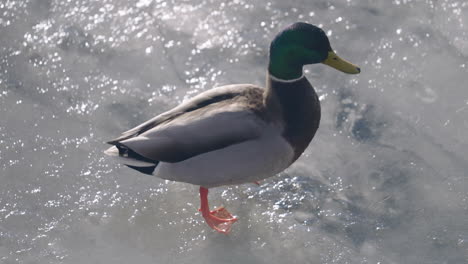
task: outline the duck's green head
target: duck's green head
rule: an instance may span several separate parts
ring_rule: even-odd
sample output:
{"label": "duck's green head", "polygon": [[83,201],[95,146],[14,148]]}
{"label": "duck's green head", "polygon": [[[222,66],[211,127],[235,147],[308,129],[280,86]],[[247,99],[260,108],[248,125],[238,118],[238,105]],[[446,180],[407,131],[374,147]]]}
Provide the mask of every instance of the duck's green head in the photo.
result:
{"label": "duck's green head", "polygon": [[298,22],[285,29],[276,36],[272,42],[270,48],[270,53],[269,72],[274,76],[281,79],[288,80],[298,78],[302,75],[302,69],[304,65],[310,64],[323,63],[341,71],[346,73],[353,74],[360,73],[360,68],[338,57],[332,49],[328,38],[323,30],[313,25],[305,23]]}

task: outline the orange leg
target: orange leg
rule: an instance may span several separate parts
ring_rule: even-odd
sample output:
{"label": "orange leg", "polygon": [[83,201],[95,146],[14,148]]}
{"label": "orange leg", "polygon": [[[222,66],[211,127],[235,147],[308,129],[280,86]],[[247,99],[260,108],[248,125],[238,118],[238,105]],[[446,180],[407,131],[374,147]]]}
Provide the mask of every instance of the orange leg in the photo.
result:
{"label": "orange leg", "polygon": [[218,208],[210,212],[208,201],[208,188],[200,187],[201,208],[198,210],[202,212],[202,215],[209,226],[215,230],[221,233],[227,234],[230,232],[232,224],[237,221],[237,218],[233,217],[231,213],[226,209],[224,207]]}

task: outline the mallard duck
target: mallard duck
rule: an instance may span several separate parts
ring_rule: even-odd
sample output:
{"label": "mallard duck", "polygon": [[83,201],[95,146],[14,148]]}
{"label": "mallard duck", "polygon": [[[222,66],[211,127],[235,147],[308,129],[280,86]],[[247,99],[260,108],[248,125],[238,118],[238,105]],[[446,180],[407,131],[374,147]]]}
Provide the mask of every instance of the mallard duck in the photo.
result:
{"label": "mallard duck", "polygon": [[204,92],[174,108],[155,117],[125,132],[117,138],[107,142],[113,146],[104,152],[109,155],[119,157],[123,164],[142,173],[169,180],[188,183],[200,186],[201,213],[208,225],[215,230],[222,233],[230,233],[231,225],[237,220],[225,207],[210,211],[208,201],[208,188],[220,186],[257,182],[281,172],[297,160],[310,143],[318,128],[321,115],[320,102],[314,89],[303,73],[303,65],[322,63],[349,74],[356,74],[360,72],[360,68],[340,58],[331,48],[329,40],[323,30],[311,24],[299,22],[286,28],[275,37],[270,46],[268,71],[266,75],[266,89],[250,84],[237,84],[218,87]]}

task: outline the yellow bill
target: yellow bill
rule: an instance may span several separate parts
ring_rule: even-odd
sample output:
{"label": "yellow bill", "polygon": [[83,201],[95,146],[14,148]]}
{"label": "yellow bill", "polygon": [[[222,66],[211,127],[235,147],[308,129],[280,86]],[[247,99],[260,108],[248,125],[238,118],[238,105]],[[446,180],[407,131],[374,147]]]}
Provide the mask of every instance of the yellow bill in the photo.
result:
{"label": "yellow bill", "polygon": [[348,74],[357,74],[361,71],[359,67],[339,57],[335,52],[329,50],[328,55],[328,56],[322,63]]}

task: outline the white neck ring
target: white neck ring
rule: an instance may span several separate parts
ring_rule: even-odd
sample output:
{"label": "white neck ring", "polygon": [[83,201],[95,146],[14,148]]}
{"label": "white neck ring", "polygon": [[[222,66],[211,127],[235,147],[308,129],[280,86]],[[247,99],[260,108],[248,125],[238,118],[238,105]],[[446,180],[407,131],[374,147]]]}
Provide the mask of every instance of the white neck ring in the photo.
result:
{"label": "white neck ring", "polygon": [[294,79],[283,79],[273,76],[270,72],[269,75],[270,79],[271,79],[277,82],[290,83],[295,82],[303,78],[304,78],[304,74],[302,73],[303,74],[299,77]]}

